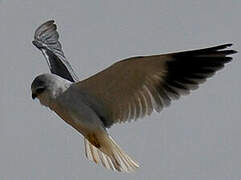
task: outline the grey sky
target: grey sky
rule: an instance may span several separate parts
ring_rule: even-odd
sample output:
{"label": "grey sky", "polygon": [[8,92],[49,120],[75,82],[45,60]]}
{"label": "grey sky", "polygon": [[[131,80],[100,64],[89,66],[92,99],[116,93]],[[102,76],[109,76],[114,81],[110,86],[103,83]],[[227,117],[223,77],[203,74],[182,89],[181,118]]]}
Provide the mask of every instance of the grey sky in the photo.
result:
{"label": "grey sky", "polygon": [[174,103],[160,114],[155,113],[151,116],[133,123],[116,125],[110,130],[113,137],[127,153],[141,164],[141,168],[135,173],[129,174],[116,173],[105,169],[87,160],[84,154],[83,138],[74,130],[47,108],[41,107],[37,101],[32,101],[30,87],[32,80],[39,74],[49,71],[46,62],[40,53],[31,43],[34,31],[40,24],[49,19],[53,19],[57,22],[65,54],[80,78],[83,79],[101,70],[120,59],[136,55],[147,55],[199,48],[226,43],[234,43],[233,49],[240,51],[241,43],[240,7],[241,1],[207,0],[198,1],[190,0],[183,1],[161,0],[131,0],[113,1],[43,0],[39,1],[27,0],[1,0],[0,5],[0,40],[0,57],[1,61],[0,72],[1,91],[0,100],[0,112],[1,116],[0,127],[0,180],[41,180],[45,179],[58,180],[69,179],[73,180],[82,179],[121,179],[125,178],[136,180],[146,179],[181,180],[241,180],[241,95],[241,54],[234,55],[234,61],[227,66],[190,95],[182,98]]}

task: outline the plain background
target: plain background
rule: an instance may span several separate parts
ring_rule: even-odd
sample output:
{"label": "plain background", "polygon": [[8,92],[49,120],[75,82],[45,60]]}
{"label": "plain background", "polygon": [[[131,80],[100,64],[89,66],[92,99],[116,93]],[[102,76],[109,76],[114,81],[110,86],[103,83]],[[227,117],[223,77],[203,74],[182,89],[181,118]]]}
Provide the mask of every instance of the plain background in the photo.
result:
{"label": "plain background", "polygon": [[48,180],[111,179],[127,179],[140,180],[144,179],[181,180],[241,180],[241,174],[241,54],[233,55],[234,60],[192,94],[172,103],[171,107],[167,108],[160,114],[155,113],[151,116],[132,123],[116,125],[109,132],[127,153],[142,165],[135,173],[127,174],[113,172],[96,165],[85,158],[82,137],[75,131],[48,109],[40,106],[38,101],[32,101],[30,87],[32,81],[38,74],[49,72],[47,65],[40,52],[31,43],[34,31],[40,24],[47,20],[52,19],[56,20],[65,54],[80,78],[83,79],[107,67],[118,60],[135,55],[147,55],[199,48],[226,43],[234,43],[233,49],[241,51],[241,27],[240,23],[241,11],[241,1],[235,0],[188,0],[182,1],[174,0],[129,0],[113,1],[47,0],[36,1],[32,0],[0,0],[0,7],[0,81],[1,85],[0,108],[0,180]]}

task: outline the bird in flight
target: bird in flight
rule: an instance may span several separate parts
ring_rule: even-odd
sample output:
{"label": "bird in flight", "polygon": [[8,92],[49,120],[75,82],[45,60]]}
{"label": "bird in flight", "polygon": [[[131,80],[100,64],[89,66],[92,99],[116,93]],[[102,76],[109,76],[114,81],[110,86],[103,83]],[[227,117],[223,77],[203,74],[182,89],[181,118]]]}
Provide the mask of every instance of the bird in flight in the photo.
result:
{"label": "bird in flight", "polygon": [[172,100],[176,100],[182,95],[189,94],[190,91],[195,89],[208,78],[215,74],[216,71],[224,67],[224,65],[233,59],[229,55],[236,53],[236,51],[228,49],[232,44],[226,44],[202,49],[179,52],[157,55],[133,57],[125,59],[115,63],[104,70],[84,80],[79,81],[74,71],[64,55],[59,39],[59,35],[57,31],[57,27],[53,20],[44,23],[37,28],[35,32],[33,44],[42,52],[50,68],[51,74],[41,74],[34,79],[31,86],[32,96],[33,99],[38,98],[41,104],[48,107],[56,113],[67,123],[84,136],[84,140],[86,157],[98,164],[102,164],[105,167],[117,171],[128,172],[133,171],[139,167],[138,163],[128,156],[111,137],[106,130],[114,124],[134,120],[151,114],[153,111],[160,112],[165,107],[169,106]]}

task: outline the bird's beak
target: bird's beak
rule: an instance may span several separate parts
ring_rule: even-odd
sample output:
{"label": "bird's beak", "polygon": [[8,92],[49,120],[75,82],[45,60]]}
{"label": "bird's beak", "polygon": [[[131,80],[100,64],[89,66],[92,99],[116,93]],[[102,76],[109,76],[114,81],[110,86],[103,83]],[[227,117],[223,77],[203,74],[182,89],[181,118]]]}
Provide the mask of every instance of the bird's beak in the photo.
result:
{"label": "bird's beak", "polygon": [[32,99],[34,100],[37,96],[35,93],[32,93]]}

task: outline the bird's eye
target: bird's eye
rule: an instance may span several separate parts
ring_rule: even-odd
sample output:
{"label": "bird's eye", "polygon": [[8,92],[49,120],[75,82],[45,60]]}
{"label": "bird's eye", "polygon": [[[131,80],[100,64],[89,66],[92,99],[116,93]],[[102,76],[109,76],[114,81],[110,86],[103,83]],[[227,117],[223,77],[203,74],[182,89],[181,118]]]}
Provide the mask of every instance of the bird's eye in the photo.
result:
{"label": "bird's eye", "polygon": [[36,94],[38,94],[38,95],[42,93],[44,93],[42,92],[46,89],[42,87],[43,88],[39,88],[36,90]]}

